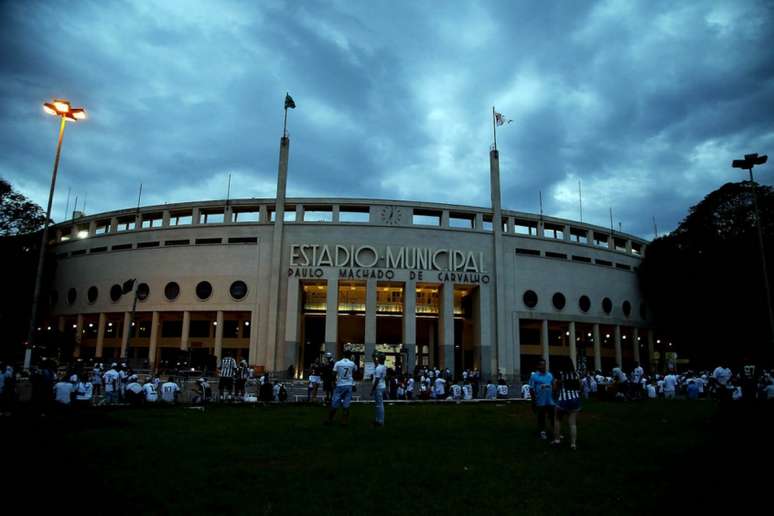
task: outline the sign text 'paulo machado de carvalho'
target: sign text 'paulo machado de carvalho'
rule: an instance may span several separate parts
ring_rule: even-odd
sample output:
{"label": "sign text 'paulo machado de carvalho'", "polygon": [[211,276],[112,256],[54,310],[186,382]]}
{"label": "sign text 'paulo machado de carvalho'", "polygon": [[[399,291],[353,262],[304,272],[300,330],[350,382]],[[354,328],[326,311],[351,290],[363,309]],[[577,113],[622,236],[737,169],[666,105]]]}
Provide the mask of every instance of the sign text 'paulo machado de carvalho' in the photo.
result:
{"label": "sign text 'paulo machado de carvalho'", "polygon": [[362,279],[373,278],[390,280],[394,278],[396,270],[408,270],[410,280],[475,283],[489,283],[490,277],[484,266],[483,252],[464,251],[455,249],[439,249],[399,246],[386,246],[381,253],[372,245],[359,246],[304,244],[291,244],[290,248],[288,276],[303,278],[323,278],[325,268],[336,268],[340,279]]}

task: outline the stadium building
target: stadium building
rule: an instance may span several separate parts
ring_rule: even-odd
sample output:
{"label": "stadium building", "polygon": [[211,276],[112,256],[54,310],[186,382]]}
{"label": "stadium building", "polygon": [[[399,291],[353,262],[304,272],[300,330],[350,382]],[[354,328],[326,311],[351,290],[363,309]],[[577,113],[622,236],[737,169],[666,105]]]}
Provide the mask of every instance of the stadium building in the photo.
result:
{"label": "stadium building", "polygon": [[[590,224],[500,209],[498,150],[490,151],[492,206],[488,208],[434,203],[360,199],[285,198],[289,139],[281,139],[277,198],[207,201],[142,207],[79,217],[52,227],[50,260],[56,261],[48,308],[38,327],[72,334],[75,356],[146,361],[152,368],[184,359],[194,364],[227,354],[245,359],[260,370],[284,372],[292,366],[299,374],[325,351],[339,355],[349,348],[363,367],[375,351],[385,352],[389,366],[439,365],[457,372],[478,367],[485,377],[500,374],[515,380],[543,356],[552,367],[581,366],[608,369],[619,363],[629,368],[635,360],[646,363],[663,349],[648,324],[636,273],[646,250],[645,240]],[[123,283],[136,278],[135,291],[122,294]]]}

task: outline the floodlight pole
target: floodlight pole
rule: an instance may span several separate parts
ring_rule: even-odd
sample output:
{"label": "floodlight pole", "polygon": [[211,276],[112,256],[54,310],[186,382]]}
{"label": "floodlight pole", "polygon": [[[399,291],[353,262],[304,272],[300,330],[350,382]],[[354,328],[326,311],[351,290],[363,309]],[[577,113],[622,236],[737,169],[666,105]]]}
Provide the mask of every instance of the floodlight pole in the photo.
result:
{"label": "floodlight pole", "polygon": [[45,220],[42,235],[33,295],[29,326],[27,335],[23,369],[28,370],[31,364],[33,340],[37,317],[37,313],[44,266],[45,256],[47,244],[48,230],[57,175],[66,120],[65,116],[60,116],[61,120],[55,159],[52,175],[49,195]]}
{"label": "floodlight pole", "polygon": [[774,345],[774,311],[772,307],[771,295],[767,267],[761,218],[757,200],[757,190],[752,171],[752,163],[748,169],[750,177],[751,187],[753,190],[753,201],[755,213],[757,230],[761,259],[763,275],[769,322],[771,343]]}

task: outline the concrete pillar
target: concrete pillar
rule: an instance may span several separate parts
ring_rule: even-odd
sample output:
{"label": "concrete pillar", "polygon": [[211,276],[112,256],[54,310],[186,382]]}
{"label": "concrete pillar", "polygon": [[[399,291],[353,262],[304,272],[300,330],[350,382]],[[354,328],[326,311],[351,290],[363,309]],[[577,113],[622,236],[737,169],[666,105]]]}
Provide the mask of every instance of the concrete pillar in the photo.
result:
{"label": "concrete pillar", "polygon": [[483,230],[483,214],[481,213],[476,213],[474,223],[474,229],[479,230]]}
{"label": "concrete pillar", "polygon": [[78,314],[76,320],[75,342],[73,356],[77,359],[80,355],[80,348],[82,340],[83,334],[83,329],[84,319],[83,314]]}
{"label": "concrete pillar", "polygon": [[103,312],[99,313],[97,336],[96,346],[95,357],[102,358],[103,354],[104,342],[104,338],[106,322],[106,313]]}
{"label": "concrete pillar", "polygon": [[546,362],[546,367],[550,368],[549,336],[548,329],[548,320],[541,320],[541,327],[540,342],[543,354],[543,358]]}
{"label": "concrete pillar", "polygon": [[544,238],[544,223],[542,220],[538,220],[537,223],[537,236],[540,238]]}
{"label": "concrete pillar", "polygon": [[[514,367],[513,375],[515,380],[521,381],[520,368],[521,359],[520,340],[520,319],[514,312],[513,319],[513,352],[512,359]],[[498,356],[498,363],[500,363],[507,358]],[[501,370],[503,366],[499,366]]]}
{"label": "concrete pillar", "polygon": [[594,244],[594,231],[592,230],[587,230],[587,245],[589,245],[593,246]]}
{"label": "concrete pillar", "polygon": [[625,243],[626,251],[627,254],[632,254],[632,241],[629,239],[627,239]]}
{"label": "concrete pillar", "polygon": [[372,358],[375,351],[376,335],[376,320],[377,298],[377,280],[374,278],[367,278],[366,297],[365,332],[364,336],[365,350],[365,355],[364,360],[367,362],[374,360]]}
{"label": "concrete pillar", "polygon": [[453,308],[454,302],[453,290],[454,284],[449,282],[442,285],[441,296],[441,315],[439,327],[440,346],[439,351],[442,349],[441,353],[443,361],[441,367],[448,368],[453,374],[454,370],[454,353],[455,349]]}
{"label": "concrete pillar", "polygon": [[593,338],[594,360],[594,370],[601,370],[602,367],[601,362],[601,348],[600,329],[598,323],[593,323]]}
{"label": "concrete pillar", "polygon": [[304,212],[305,212],[303,204],[297,204],[295,208],[296,214],[296,222],[300,222],[299,223],[304,221]]}
{"label": "concrete pillar", "polygon": [[259,208],[259,222],[262,223],[270,223],[270,219],[268,213],[267,207],[265,205],[261,205]]}
{"label": "concrete pillar", "polygon": [[655,337],[653,329],[647,329],[647,340],[648,360],[651,368],[651,372],[655,370],[657,365],[654,360],[653,356],[655,351]]}
{"label": "concrete pillar", "polygon": [[639,341],[639,335],[638,328],[634,327],[632,331],[632,336],[633,356],[635,362],[640,362]]}
{"label": "concrete pillar", "polygon": [[168,227],[170,226],[171,214],[169,210],[164,210],[162,213],[162,227]]}
{"label": "concrete pillar", "polygon": [[[429,366],[434,366],[437,364],[435,352],[435,325],[431,324],[428,329],[428,342],[427,342],[429,354],[428,361],[429,359]],[[440,318],[439,321],[440,324]]]}
{"label": "concrete pillar", "polygon": [[252,366],[256,365],[258,361],[258,334],[259,336],[258,327],[258,309],[252,309],[250,315],[250,337],[249,346],[248,363]]}
{"label": "concrete pillar", "polygon": [[578,367],[577,358],[577,349],[576,332],[575,321],[570,321],[568,330],[569,334],[569,354],[573,367],[573,369],[577,371]]}
{"label": "concrete pillar", "polygon": [[156,364],[156,358],[158,346],[159,330],[159,319],[160,313],[157,311],[153,311],[152,314],[150,341],[148,358],[150,371],[154,371]]}
{"label": "concrete pillar", "polygon": [[441,220],[441,227],[448,228],[449,226],[450,213],[449,210],[444,210],[442,211]]}
{"label": "concrete pillar", "polygon": [[564,225],[563,230],[563,239],[566,241],[570,241],[571,230],[570,225]]}
{"label": "concrete pillar", "polygon": [[192,209],[192,222],[191,220],[192,225],[198,225],[200,222],[200,208],[196,207]]}
{"label": "concrete pillar", "polygon": [[77,239],[78,230],[78,226],[79,225],[75,224],[71,227],[70,236],[72,241],[73,240]]}
{"label": "concrete pillar", "polygon": [[410,279],[404,283],[403,296],[403,344],[407,352],[407,361],[404,372],[412,375],[416,364],[417,345],[416,340],[416,280]]}
{"label": "concrete pillar", "polygon": [[336,224],[340,223],[340,209],[339,205],[334,205],[332,208],[332,223]]}
{"label": "concrete pillar", "polygon": [[229,224],[233,223],[233,207],[229,205],[226,205],[224,209],[224,224]]}
{"label": "concrete pillar", "polygon": [[190,322],[190,318],[191,312],[187,310],[183,312],[182,327],[180,347],[180,351],[187,351],[189,348]]}
{"label": "concrete pillar", "polygon": [[127,358],[127,350],[131,328],[131,312],[124,312],[122,330],[121,345],[120,358]]}
{"label": "concrete pillar", "polygon": [[110,220],[110,227],[109,232],[113,233],[117,232],[118,224],[118,218],[113,216]]}
{"label": "concrete pillar", "polygon": [[514,217],[508,217],[507,220],[507,233],[512,234],[516,233],[515,232],[515,221]]}
{"label": "concrete pillar", "polygon": [[620,325],[615,325],[614,330],[615,351],[616,355],[616,365],[622,368],[623,364],[622,352],[621,337],[621,329]]}
{"label": "concrete pillar", "polygon": [[283,357],[284,363],[278,363],[278,367],[286,369],[292,364],[296,370],[300,370],[299,357],[299,337],[301,304],[300,285],[298,278],[289,278],[287,289],[285,334],[284,343],[285,353],[279,355]]}
{"label": "concrete pillar", "polygon": [[92,220],[89,224],[88,233],[88,237],[92,237],[96,235],[96,220]]}
{"label": "concrete pillar", "polygon": [[223,335],[223,325],[224,313],[221,309],[216,312],[215,343],[214,354],[219,361],[222,357]]}
{"label": "concrete pillar", "polygon": [[66,322],[64,316],[59,316],[57,319],[57,329],[60,334],[64,333],[66,330]]}
{"label": "concrete pillar", "polygon": [[[490,298],[490,293],[488,289],[484,290],[480,285],[473,293],[473,311],[474,337],[474,345],[475,353],[478,357],[478,368],[483,378],[489,378],[495,371],[496,365],[493,365],[493,343],[491,323]],[[489,319],[483,320],[484,316]]]}
{"label": "concrete pillar", "polygon": [[325,334],[325,351],[331,353],[335,356],[337,351],[338,333],[338,278],[333,271],[330,278],[327,281],[326,311]]}
{"label": "concrete pillar", "polygon": [[143,217],[142,213],[138,213],[135,218],[135,231],[142,229],[142,225]]}

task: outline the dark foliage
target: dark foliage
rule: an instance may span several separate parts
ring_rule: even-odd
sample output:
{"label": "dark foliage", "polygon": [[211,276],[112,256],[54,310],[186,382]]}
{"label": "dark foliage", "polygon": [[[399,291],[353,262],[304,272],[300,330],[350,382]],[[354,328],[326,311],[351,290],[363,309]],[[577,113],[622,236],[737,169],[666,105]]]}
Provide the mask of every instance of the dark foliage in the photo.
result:
{"label": "dark foliage", "polygon": [[[772,360],[772,338],[769,331],[763,275],[752,197],[752,184],[747,182],[726,184],[708,195],[697,205],[692,207],[688,215],[674,232],[650,243],[640,269],[640,281],[643,294],[651,310],[655,325],[672,337],[679,355],[690,358],[693,365],[714,366],[724,357],[733,365],[748,360]],[[769,271],[773,271],[772,260],[774,256],[774,189],[758,185],[757,192]]]}
{"label": "dark foliage", "polygon": [[34,232],[41,228],[45,220],[45,213],[40,206],[31,201],[21,194],[13,190],[12,186],[5,180],[0,179],[0,236],[18,235]]}

